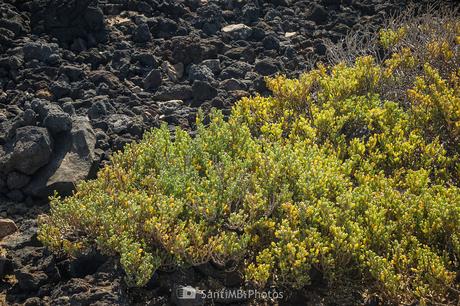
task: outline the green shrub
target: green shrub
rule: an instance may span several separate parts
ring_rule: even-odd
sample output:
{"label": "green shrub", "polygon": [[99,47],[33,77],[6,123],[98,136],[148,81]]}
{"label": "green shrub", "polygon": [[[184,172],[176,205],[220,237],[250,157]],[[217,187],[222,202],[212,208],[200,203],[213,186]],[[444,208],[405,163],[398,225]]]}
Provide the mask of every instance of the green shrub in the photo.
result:
{"label": "green shrub", "polygon": [[[457,300],[460,242],[459,136],[460,128],[460,71],[457,66],[450,66],[450,71],[439,71],[436,65],[422,58],[402,45],[384,62],[378,63],[371,57],[359,57],[354,65],[339,64],[329,69],[322,66],[294,80],[281,76],[266,81],[274,96],[245,98],[236,104],[228,121],[218,112],[212,112],[209,126],[203,126],[203,115],[198,116],[196,137],[178,129],[172,138],[166,126],[147,133],[140,143],[130,145],[112,157],[111,164],[100,171],[96,180],[80,182],[74,195],[68,198],[52,197],[50,215],[41,219],[39,238],[46,246],[75,255],[96,245],[102,252],[118,255],[131,285],[143,286],[156,270],[168,266],[198,265],[209,262],[235,267],[243,274],[248,285],[260,287],[281,286],[296,289],[311,284],[311,270],[317,270],[329,284],[354,280],[367,290],[395,303],[430,302],[446,303]],[[432,56],[441,61],[459,61],[460,25],[445,24],[446,37],[435,37],[442,44],[432,49]],[[411,84],[392,101],[384,99],[386,89],[414,71],[419,71]],[[399,39],[392,34],[382,40],[387,47]]]}

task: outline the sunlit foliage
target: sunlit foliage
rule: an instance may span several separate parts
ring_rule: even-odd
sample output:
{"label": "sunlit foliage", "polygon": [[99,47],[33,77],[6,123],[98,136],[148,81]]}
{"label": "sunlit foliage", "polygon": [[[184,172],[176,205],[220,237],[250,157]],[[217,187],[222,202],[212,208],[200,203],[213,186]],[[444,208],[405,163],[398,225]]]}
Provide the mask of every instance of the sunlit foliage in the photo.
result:
{"label": "sunlit foliage", "polygon": [[[298,289],[311,283],[311,270],[319,271],[328,284],[358,278],[367,290],[396,303],[450,302],[457,299],[460,244],[459,138],[460,134],[460,67],[448,63],[459,61],[460,24],[445,24],[447,36],[431,41],[428,58],[421,58],[409,48],[395,46],[406,33],[405,29],[381,32],[381,42],[385,48],[394,48],[393,55],[380,64],[371,57],[361,57],[352,65],[340,64],[331,68],[321,66],[293,80],[280,76],[266,80],[273,96],[244,98],[235,105],[228,121],[217,111],[210,114],[210,125],[204,126],[202,114],[197,118],[197,130],[194,138],[178,128],[173,138],[166,126],[147,133],[141,143],[128,145],[123,152],[113,155],[111,164],[99,172],[97,179],[80,183],[74,195],[67,198],[53,197],[50,215],[42,218],[39,237],[49,247],[77,255],[86,248],[96,246],[103,252],[119,256],[130,284],[142,286],[150,279],[155,270],[167,266],[196,265],[209,262],[234,266],[243,274],[248,285],[260,287],[277,286]],[[415,70],[418,76],[391,100],[383,99],[389,87],[402,82]]]}

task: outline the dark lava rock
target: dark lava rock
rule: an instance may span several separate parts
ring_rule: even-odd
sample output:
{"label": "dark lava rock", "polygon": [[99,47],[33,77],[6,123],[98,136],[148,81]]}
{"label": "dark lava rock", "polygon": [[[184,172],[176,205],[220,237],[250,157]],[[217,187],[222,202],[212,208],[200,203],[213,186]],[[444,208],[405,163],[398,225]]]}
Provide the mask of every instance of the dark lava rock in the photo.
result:
{"label": "dark lava rock", "polygon": [[111,103],[109,101],[107,96],[98,96],[100,97],[95,97],[91,99],[91,105],[88,110],[87,113],[90,119],[97,119],[103,117],[112,112],[115,110]]}
{"label": "dark lava rock", "polygon": [[4,2],[0,4],[0,27],[9,31],[13,33],[14,36],[17,36],[21,34],[29,32],[30,28],[28,20],[22,15],[18,12],[14,6],[8,3]]}
{"label": "dark lava rock", "polygon": [[231,65],[230,66],[225,68],[221,71],[220,78],[223,79],[235,78],[238,79],[244,79],[247,73],[252,70],[252,65],[249,64],[244,62],[236,62]]}
{"label": "dark lava rock", "polygon": [[195,27],[200,28],[208,35],[213,35],[217,33],[220,29],[223,21],[224,21],[221,8],[217,5],[213,3],[209,3],[209,5],[201,6],[197,9],[197,13],[200,17],[195,24]]}
{"label": "dark lava rock", "polygon": [[318,4],[314,4],[309,17],[312,20],[319,24],[322,24],[327,22],[328,14],[327,9],[322,6]]}
{"label": "dark lava rock", "polygon": [[256,62],[255,66],[255,70],[260,74],[264,76],[267,76],[272,75],[278,72],[279,69],[278,68],[276,62],[270,59],[266,59]]}
{"label": "dark lava rock", "polygon": [[160,87],[155,95],[155,99],[163,101],[174,100],[186,100],[191,99],[193,95],[193,91],[191,86],[189,85],[174,85],[171,87]]}
{"label": "dark lava rock", "polygon": [[209,40],[203,40],[193,35],[183,37],[175,37],[171,39],[172,49],[171,56],[173,60],[173,63],[182,63],[185,65],[192,63],[199,63],[205,59],[216,58],[219,52],[222,47],[222,43],[218,41],[207,39]]}
{"label": "dark lava rock", "polygon": [[265,49],[268,50],[278,50],[280,47],[280,43],[279,39],[272,35],[268,36],[266,36],[262,41],[262,43]]}
{"label": "dark lava rock", "polygon": [[35,32],[44,31],[55,37],[60,41],[65,43],[70,44],[77,38],[83,38],[90,42],[105,42],[107,39],[107,33],[105,27],[103,11],[98,7],[93,5],[95,1],[91,0],[44,0],[42,1],[34,1],[31,8],[32,16],[31,15],[32,28]]}
{"label": "dark lava rock", "polygon": [[156,69],[152,69],[148,74],[143,80],[143,86],[145,90],[155,90],[162,85],[162,75],[160,70]]}
{"label": "dark lava rock", "polygon": [[15,202],[19,202],[23,201],[25,197],[24,196],[23,192],[21,190],[15,189],[17,190],[13,190],[6,193],[6,197],[11,200]]}
{"label": "dark lava rock", "polygon": [[[43,122],[44,126],[48,128],[52,133],[56,133],[68,131],[70,130],[72,126],[72,122],[70,116],[65,112],[59,109],[60,110],[58,111],[50,111],[44,119]],[[55,110],[58,110],[56,107]]]}
{"label": "dark lava rock", "polygon": [[208,59],[201,62],[201,65],[203,65],[209,68],[215,75],[219,74],[221,70],[221,66],[220,61],[219,59]]}
{"label": "dark lava rock", "polygon": [[245,22],[248,23],[252,23],[257,21],[259,17],[260,13],[260,12],[259,8],[253,5],[245,5],[242,10],[242,14]]}
{"label": "dark lava rock", "polygon": [[3,163],[6,170],[10,169],[15,169],[21,172],[29,175],[35,173],[40,168],[48,163],[51,157],[53,141],[46,128],[33,126],[27,126],[16,129],[16,134],[11,145],[10,152],[2,157],[0,157],[0,165]]}
{"label": "dark lava rock", "polygon": [[64,65],[60,67],[60,72],[68,77],[70,82],[74,82],[82,80],[84,78],[85,74],[84,70],[80,67],[79,67],[72,65]]}
{"label": "dark lava rock", "polygon": [[62,81],[55,81],[57,82],[53,82],[50,86],[50,90],[53,95],[55,99],[59,99],[63,97],[68,96],[71,92],[71,88],[70,84],[67,83]]}
{"label": "dark lava rock", "polygon": [[38,290],[48,279],[48,277],[44,272],[40,272],[32,273],[28,271],[25,269],[18,271],[15,274],[16,280],[17,278],[19,288],[25,292],[29,292]]}
{"label": "dark lava rock", "polygon": [[133,60],[138,62],[142,67],[157,67],[158,63],[158,62],[154,55],[149,53],[141,52],[140,53],[134,54],[132,57]]}
{"label": "dark lava rock", "polygon": [[174,35],[178,29],[178,27],[177,23],[173,20],[169,18],[161,17],[155,17],[151,19],[148,22],[150,26],[151,30],[155,37],[160,38],[169,38],[173,36],[175,36]]}
{"label": "dark lava rock", "polygon": [[7,185],[10,190],[19,189],[27,185],[30,180],[30,177],[26,175],[16,171],[13,171],[8,174],[7,179]]}
{"label": "dark lava rock", "polygon": [[142,23],[144,24],[139,25],[136,30],[133,38],[135,42],[142,43],[146,43],[151,41],[153,39],[152,38],[149,27],[148,26],[146,23]]}
{"label": "dark lava rock", "polygon": [[314,47],[317,54],[321,55],[325,55],[327,51],[327,47],[325,46],[324,42],[320,40],[316,40],[314,43]]}
{"label": "dark lava rock", "polygon": [[227,79],[221,82],[219,86],[219,88],[229,91],[244,90],[246,90],[247,89],[244,83],[236,79],[230,78],[232,79]]}
{"label": "dark lava rock", "polygon": [[27,62],[34,59],[51,64],[55,63],[59,60],[58,49],[58,44],[39,42],[30,42],[25,44],[23,48],[24,58]]}
{"label": "dark lava rock", "polygon": [[73,102],[67,102],[63,103],[62,107],[63,111],[70,115],[71,116],[75,115],[76,114],[75,112],[75,108],[72,103]]}
{"label": "dark lava rock", "polygon": [[108,258],[95,251],[92,251],[85,254],[81,255],[75,260],[70,263],[69,272],[72,277],[82,278],[88,275],[96,273],[98,269],[103,264],[108,260]]}
{"label": "dark lava rock", "polygon": [[217,95],[217,91],[212,85],[205,81],[200,81],[198,80],[193,83],[192,87],[193,95],[195,103],[191,105],[196,106],[203,104],[201,103],[205,101],[213,98]]}
{"label": "dark lava rock", "polygon": [[208,66],[204,65],[199,65],[191,64],[188,70],[188,80],[193,81],[197,80],[202,81],[213,82],[214,80],[214,74],[212,70]]}
{"label": "dark lava rock", "polygon": [[72,125],[71,119],[69,115],[61,109],[58,105],[47,102],[49,101],[38,99],[34,99],[31,104],[31,108],[39,115],[40,120],[42,120],[42,124],[49,129],[50,132],[54,134],[61,132],[69,131],[71,129]]}

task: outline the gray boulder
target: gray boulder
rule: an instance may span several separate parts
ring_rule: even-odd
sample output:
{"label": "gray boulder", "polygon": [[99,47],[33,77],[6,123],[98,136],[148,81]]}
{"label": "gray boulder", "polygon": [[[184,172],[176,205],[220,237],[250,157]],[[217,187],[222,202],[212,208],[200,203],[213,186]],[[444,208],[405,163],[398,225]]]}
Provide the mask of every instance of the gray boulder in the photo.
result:
{"label": "gray boulder", "polygon": [[70,130],[72,126],[72,122],[69,114],[59,109],[58,111],[49,112],[47,116],[44,118],[43,122],[44,126],[48,128],[52,133],[57,133],[61,132],[68,131]]}
{"label": "gray boulder", "polygon": [[76,116],[72,118],[72,130],[58,139],[56,139],[55,150],[51,162],[37,173],[30,183],[24,190],[27,194],[38,197],[45,197],[51,195],[56,191],[62,195],[70,195],[78,181],[89,178],[94,175],[96,167],[96,159],[95,152],[96,136],[87,117]]}
{"label": "gray boulder", "polygon": [[46,128],[33,126],[26,126],[17,129],[12,144],[7,144],[4,148],[3,157],[0,157],[0,170],[5,173],[14,169],[26,174],[30,175],[34,173],[49,162],[52,151],[53,142]]}
{"label": "gray boulder", "polygon": [[44,126],[48,128],[53,134],[61,132],[69,131],[72,126],[72,121],[69,114],[62,110],[58,105],[50,103],[45,100],[36,99],[31,102],[31,107],[38,115]]}

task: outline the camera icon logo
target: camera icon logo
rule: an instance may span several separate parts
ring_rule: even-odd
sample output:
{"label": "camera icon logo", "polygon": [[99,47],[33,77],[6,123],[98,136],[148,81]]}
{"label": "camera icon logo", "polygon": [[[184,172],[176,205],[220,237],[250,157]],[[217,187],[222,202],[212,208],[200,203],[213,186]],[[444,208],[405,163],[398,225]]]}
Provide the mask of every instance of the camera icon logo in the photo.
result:
{"label": "camera icon logo", "polygon": [[178,299],[195,299],[197,294],[197,290],[194,288],[190,286],[179,286],[176,290],[176,295]]}

